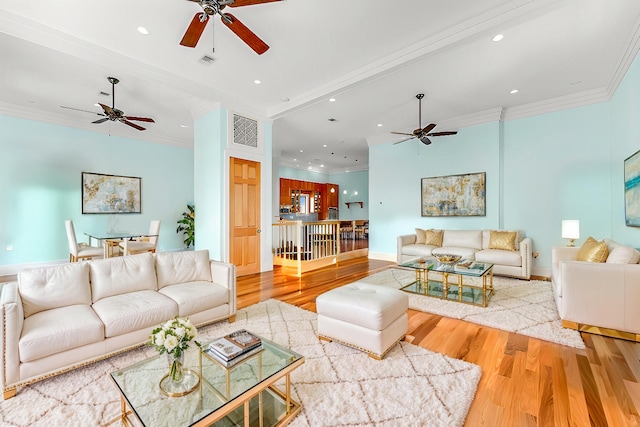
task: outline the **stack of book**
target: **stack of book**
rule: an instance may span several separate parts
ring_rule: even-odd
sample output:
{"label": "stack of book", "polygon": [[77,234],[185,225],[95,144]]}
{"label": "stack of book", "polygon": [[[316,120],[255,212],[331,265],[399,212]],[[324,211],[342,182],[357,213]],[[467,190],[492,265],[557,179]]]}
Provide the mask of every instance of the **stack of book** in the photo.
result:
{"label": "stack of book", "polygon": [[246,330],[242,329],[215,340],[203,351],[227,368],[263,350],[262,340],[257,336]]}

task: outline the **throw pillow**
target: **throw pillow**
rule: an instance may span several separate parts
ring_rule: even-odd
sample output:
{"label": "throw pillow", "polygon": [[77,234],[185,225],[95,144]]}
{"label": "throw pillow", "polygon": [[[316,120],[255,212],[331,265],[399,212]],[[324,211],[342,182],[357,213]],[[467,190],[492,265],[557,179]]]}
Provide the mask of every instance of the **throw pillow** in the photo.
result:
{"label": "throw pillow", "polygon": [[431,245],[440,247],[442,246],[443,236],[443,230],[430,229],[425,232],[426,236],[425,243],[427,245]]}
{"label": "throw pillow", "polygon": [[583,244],[579,250],[576,259],[579,261],[596,262],[601,263],[606,261],[608,254],[608,248],[605,241],[597,242],[594,238],[590,236]]}
{"label": "throw pillow", "polygon": [[425,230],[417,228],[415,229],[416,235],[416,244],[425,244],[426,242],[426,230]]}
{"label": "throw pillow", "polygon": [[629,246],[624,246],[620,245],[615,247],[611,249],[605,263],[620,264],[637,264],[640,260],[640,252],[634,249]]}
{"label": "throw pillow", "polygon": [[491,230],[490,233],[489,249],[496,249],[512,251],[516,251],[516,240],[517,232],[505,231],[497,231]]}

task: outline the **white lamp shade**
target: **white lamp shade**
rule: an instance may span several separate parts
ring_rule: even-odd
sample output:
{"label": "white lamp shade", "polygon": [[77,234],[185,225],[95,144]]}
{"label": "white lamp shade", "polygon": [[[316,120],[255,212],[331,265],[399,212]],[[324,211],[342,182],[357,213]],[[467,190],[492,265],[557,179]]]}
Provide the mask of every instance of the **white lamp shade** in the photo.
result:
{"label": "white lamp shade", "polygon": [[579,239],[579,220],[562,220],[562,238],[573,239]]}

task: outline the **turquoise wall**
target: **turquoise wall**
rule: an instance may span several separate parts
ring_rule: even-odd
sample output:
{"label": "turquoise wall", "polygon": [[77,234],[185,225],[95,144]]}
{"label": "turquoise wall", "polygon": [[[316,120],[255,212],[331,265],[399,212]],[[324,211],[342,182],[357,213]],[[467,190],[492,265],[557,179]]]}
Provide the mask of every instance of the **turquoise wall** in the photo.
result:
{"label": "turquoise wall", "polygon": [[[462,129],[457,135],[444,138],[435,138],[432,144],[427,146],[417,141],[409,141],[395,145],[391,144],[371,145],[369,152],[369,200],[370,238],[369,249],[370,253],[381,253],[395,256],[398,235],[414,233],[415,228],[440,228],[463,229],[495,228],[499,226],[500,205],[499,200],[501,179],[499,158],[500,128],[498,123],[491,123]],[[471,173],[486,172],[486,216],[470,217],[421,217],[421,178]]]}
{"label": "turquoise wall", "polygon": [[[624,221],[623,160],[640,149],[640,61],[637,57],[610,101],[527,118],[465,128],[445,143],[438,140],[428,147],[412,142],[397,145],[387,144],[370,147],[370,252],[385,257],[395,256],[398,235],[412,232],[415,227],[460,229],[485,228],[523,229],[532,240],[539,257],[534,260],[534,274],[547,274],[551,264],[551,247],[557,245],[565,245],[567,241],[561,238],[561,220],[566,219],[580,219],[580,244],[590,235],[597,239],[608,238],[636,247],[640,246],[640,228],[626,227]],[[487,216],[476,218],[424,218],[420,216],[420,177],[479,172],[487,172]]]}
{"label": "turquoise wall", "polygon": [[[353,172],[334,174],[330,174],[329,182],[339,185],[339,220],[362,220],[369,219],[369,171],[359,171]],[[357,204],[351,204],[348,209],[344,202],[364,202],[362,207]]]}
{"label": "turquoise wall", "polygon": [[[97,133],[39,122],[0,115],[0,150],[2,162],[0,170],[0,266],[68,259],[69,254],[64,222],[67,218],[73,220],[79,241],[85,241],[84,231],[104,232],[110,227],[120,231],[140,232],[148,230],[150,220],[161,219],[160,239],[158,243],[160,250],[175,250],[183,247],[182,236],[176,233],[177,222],[188,203],[193,203],[193,151],[155,143]],[[86,215],[81,213],[81,171],[118,175],[142,177],[142,214]],[[14,251],[5,251],[8,245],[13,245]]]}
{"label": "turquoise wall", "polygon": [[227,143],[227,132],[228,110],[224,108],[219,108],[201,117],[194,122],[194,173],[193,173],[195,200],[197,212],[195,226],[197,231],[195,245],[196,249],[208,249],[210,258],[224,261],[224,244],[226,237],[223,226],[227,208],[225,200],[224,182],[228,182],[224,177],[225,167],[225,151]]}

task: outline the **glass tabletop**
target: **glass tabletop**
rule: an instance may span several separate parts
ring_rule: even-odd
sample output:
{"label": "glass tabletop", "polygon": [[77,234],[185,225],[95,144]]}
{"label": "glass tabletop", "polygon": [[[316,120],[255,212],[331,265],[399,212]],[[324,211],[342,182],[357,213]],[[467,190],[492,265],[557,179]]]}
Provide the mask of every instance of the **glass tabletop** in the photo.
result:
{"label": "glass tabletop", "polygon": [[[147,359],[125,368],[111,373],[112,378],[127,401],[128,405],[145,426],[190,426],[227,405],[235,406],[235,399],[303,358],[303,356],[263,338],[263,351],[228,368],[218,363],[196,348],[188,350],[185,354],[184,367],[200,376],[200,386],[193,392],[181,397],[168,397],[162,393],[159,383],[169,370],[168,360],[165,354]],[[266,396],[272,406],[281,405],[274,396]],[[231,425],[235,423],[227,419],[215,425]],[[203,349],[209,344],[205,342]]]}
{"label": "glass tabletop", "polygon": [[420,257],[398,265],[399,267],[410,268],[420,270],[426,270],[440,272],[452,273],[470,276],[480,277],[487,273],[493,266],[493,263],[479,262],[468,260],[461,260],[454,264],[449,264],[441,263],[433,257]]}

